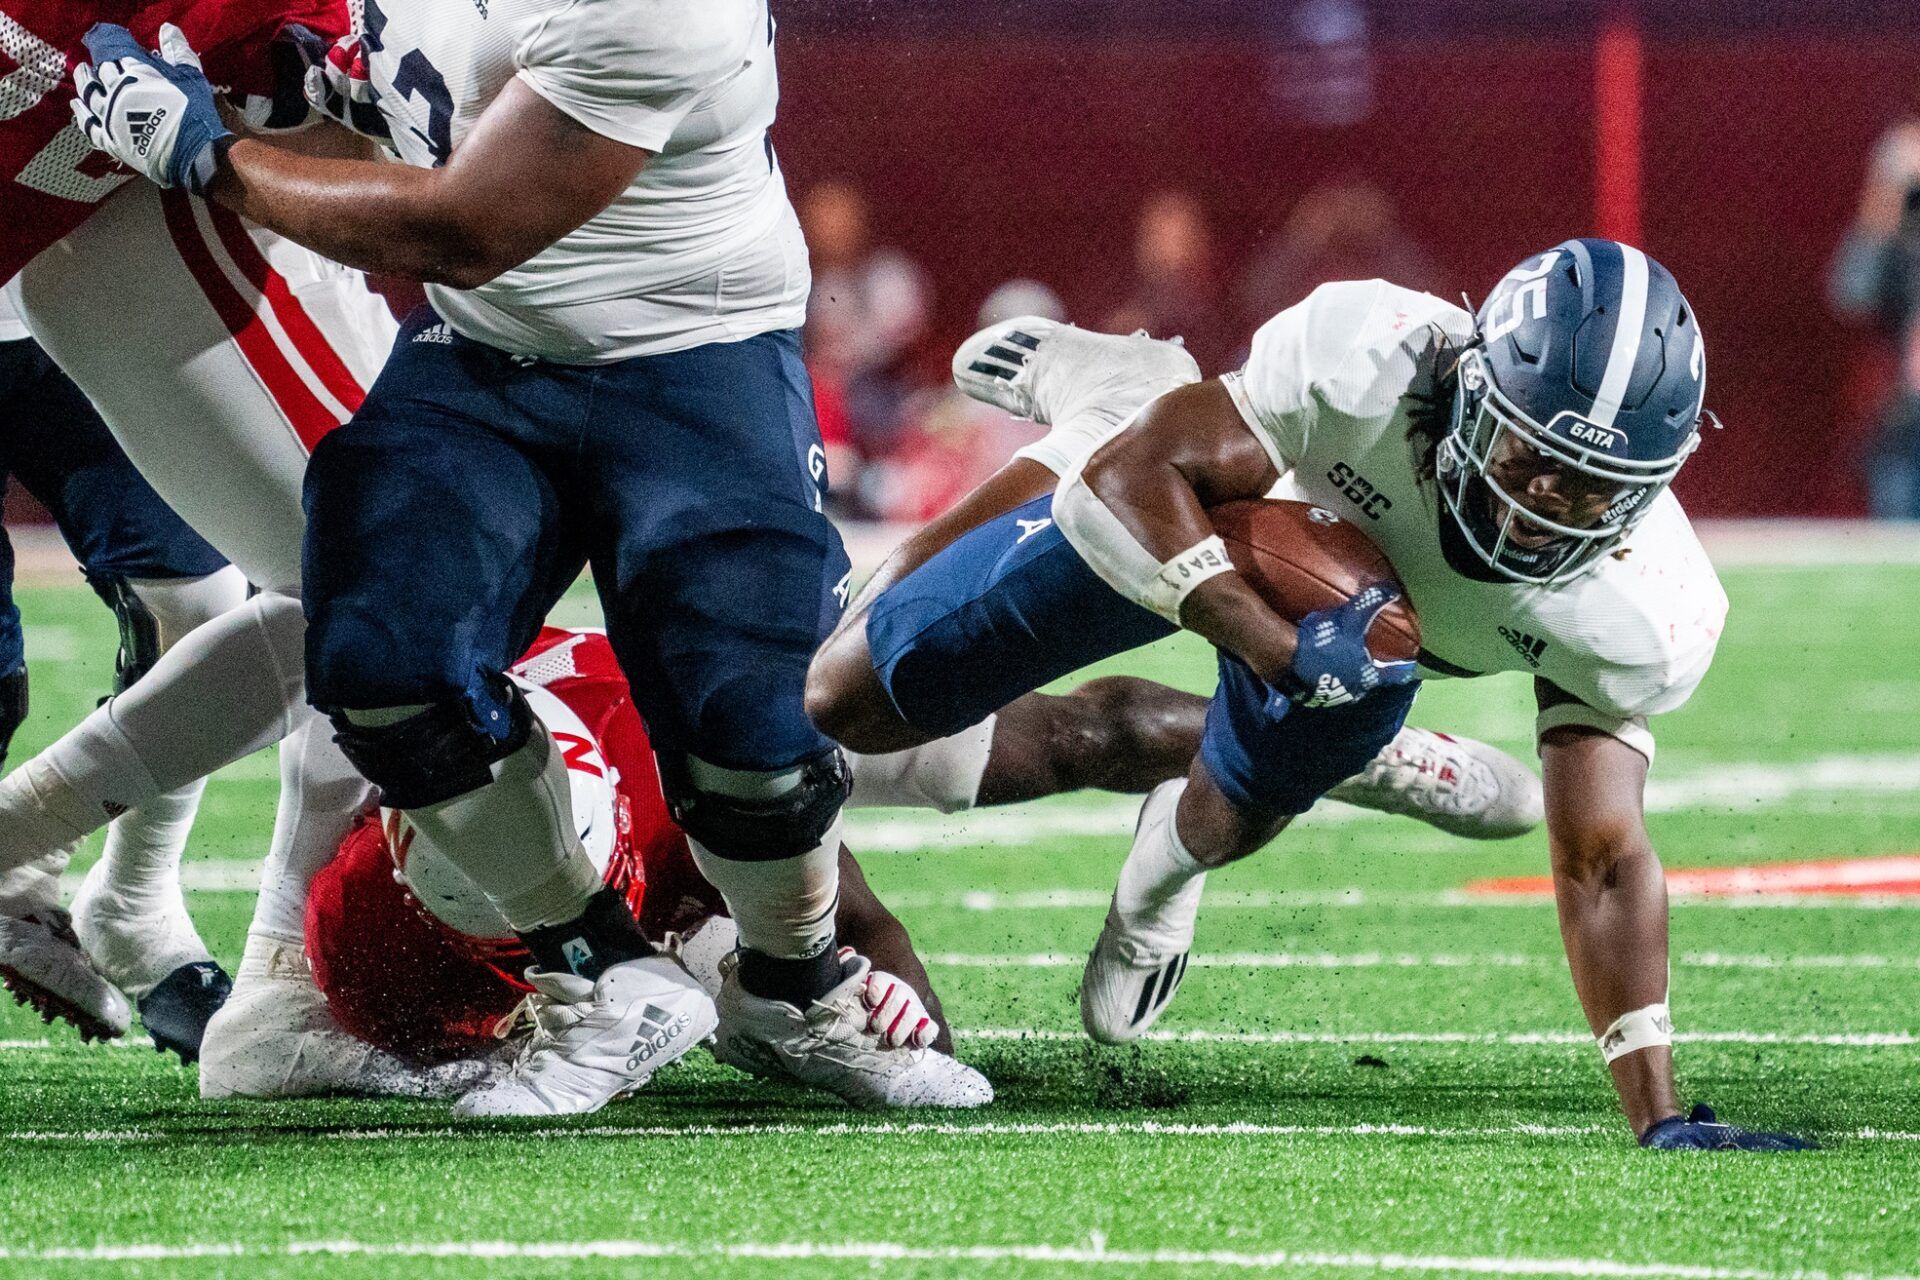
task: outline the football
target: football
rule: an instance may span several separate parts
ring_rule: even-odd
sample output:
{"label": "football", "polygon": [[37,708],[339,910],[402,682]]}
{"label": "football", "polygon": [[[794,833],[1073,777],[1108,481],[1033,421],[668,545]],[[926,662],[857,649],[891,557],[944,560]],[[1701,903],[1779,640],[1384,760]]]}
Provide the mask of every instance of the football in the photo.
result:
{"label": "football", "polygon": [[[1359,528],[1323,507],[1295,500],[1262,499],[1231,502],[1211,509],[1209,514],[1236,568],[1280,615],[1296,622],[1310,612],[1335,606],[1377,581],[1400,585],[1389,561]],[[1384,609],[1368,632],[1369,649],[1383,662],[1416,658],[1420,647],[1419,624],[1405,596]]]}

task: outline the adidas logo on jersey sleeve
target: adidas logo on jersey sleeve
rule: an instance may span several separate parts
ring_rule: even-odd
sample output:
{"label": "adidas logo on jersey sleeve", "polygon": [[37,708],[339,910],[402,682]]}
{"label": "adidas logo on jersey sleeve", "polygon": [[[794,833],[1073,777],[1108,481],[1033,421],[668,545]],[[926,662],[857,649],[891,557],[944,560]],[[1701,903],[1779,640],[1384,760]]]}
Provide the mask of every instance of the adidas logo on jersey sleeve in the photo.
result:
{"label": "adidas logo on jersey sleeve", "polygon": [[1501,626],[1498,631],[1532,669],[1539,669],[1547,641],[1533,636],[1523,631]]}

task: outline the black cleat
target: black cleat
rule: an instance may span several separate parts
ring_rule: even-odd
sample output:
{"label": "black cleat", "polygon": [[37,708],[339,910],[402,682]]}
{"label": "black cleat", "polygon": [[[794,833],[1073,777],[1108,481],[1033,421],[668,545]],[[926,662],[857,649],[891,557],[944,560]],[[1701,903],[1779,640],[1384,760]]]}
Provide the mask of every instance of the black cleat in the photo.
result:
{"label": "black cleat", "polygon": [[197,1063],[207,1025],[232,992],[233,984],[227,972],[212,960],[185,965],[172,972],[137,1002],[137,1010],[158,1052],[173,1051],[185,1064]]}

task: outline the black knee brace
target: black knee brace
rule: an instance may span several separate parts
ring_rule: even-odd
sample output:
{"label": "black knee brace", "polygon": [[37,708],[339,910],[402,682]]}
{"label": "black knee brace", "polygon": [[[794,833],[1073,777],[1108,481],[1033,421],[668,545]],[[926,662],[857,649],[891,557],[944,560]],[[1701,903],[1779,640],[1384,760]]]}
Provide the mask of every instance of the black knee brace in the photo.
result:
{"label": "black knee brace", "polygon": [[383,804],[402,809],[430,806],[463,795],[492,781],[491,765],[520,749],[530,738],[534,715],[523,694],[503,677],[496,677],[495,697],[508,722],[503,736],[482,725],[469,699],[440,701],[410,718],[388,725],[353,724],[342,710],[327,711],[336,729],[335,742],[363,777],[381,789]]}
{"label": "black knee brace", "polygon": [[742,797],[695,785],[689,757],[676,753],[659,754],[664,794],[675,822],[705,848],[722,857],[744,861],[773,861],[799,856],[817,847],[851,791],[851,775],[842,752],[837,747],[797,765],[799,777],[791,788],[772,798]]}
{"label": "black knee brace", "polygon": [[129,579],[115,575],[89,576],[89,583],[101,599],[115,614],[119,631],[119,648],[116,658],[114,694],[122,693],[149,670],[162,654],[157,619],[134,589]]}
{"label": "black knee brace", "polygon": [[27,717],[29,705],[28,674],[27,668],[23,666],[16,671],[0,677],[0,766],[3,766],[14,735]]}

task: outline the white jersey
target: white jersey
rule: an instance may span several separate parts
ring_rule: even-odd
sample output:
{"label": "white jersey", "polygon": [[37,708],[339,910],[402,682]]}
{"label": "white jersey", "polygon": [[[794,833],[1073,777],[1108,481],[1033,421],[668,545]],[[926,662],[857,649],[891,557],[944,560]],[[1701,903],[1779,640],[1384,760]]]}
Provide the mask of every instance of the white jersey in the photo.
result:
{"label": "white jersey", "polygon": [[1418,476],[1426,446],[1408,439],[1414,393],[1432,390],[1436,343],[1462,344],[1473,335],[1472,316],[1439,299],[1376,280],[1327,284],[1261,327],[1245,369],[1223,379],[1237,406],[1283,476],[1271,496],[1304,500],[1326,507],[1366,532],[1395,567],[1421,624],[1423,675],[1436,676],[1518,672],[1541,676],[1581,701],[1544,711],[1541,725],[1591,724],[1652,755],[1644,718],[1684,704],[1710,664],[1727,612],[1726,596],[1676,497],[1663,493],[1623,550],[1576,580],[1551,588],[1465,576],[1448,564],[1439,533],[1445,513],[1435,485]]}
{"label": "white jersey", "polygon": [[738,339],[803,323],[809,283],[805,246],[768,138],[779,97],[767,0],[368,0],[370,75],[402,159],[422,168],[443,163],[509,81],[516,78],[566,115],[602,136],[655,153],[637,179],[603,211],[532,258],[475,290],[428,286],[429,300],[459,333],[505,350],[568,363],[600,363]]}

